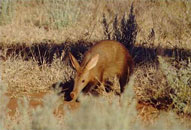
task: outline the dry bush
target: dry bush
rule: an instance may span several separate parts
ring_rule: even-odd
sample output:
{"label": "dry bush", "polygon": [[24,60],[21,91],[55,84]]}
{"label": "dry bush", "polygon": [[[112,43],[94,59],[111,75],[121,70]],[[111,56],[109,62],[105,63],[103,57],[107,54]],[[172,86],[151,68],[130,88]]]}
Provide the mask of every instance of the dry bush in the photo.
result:
{"label": "dry bush", "polygon": [[191,116],[191,96],[190,98],[191,92],[191,63],[189,62],[187,63],[184,61],[177,63],[173,60],[170,62],[165,61],[163,58],[159,57],[160,65],[161,69],[166,76],[167,82],[168,80],[168,84],[172,89],[172,93],[171,91],[170,96],[172,100],[172,107],[174,111],[180,114],[187,115]]}
{"label": "dry bush", "polygon": [[59,117],[55,116],[54,112],[55,112],[56,108],[57,110],[59,106],[60,105],[64,102],[54,93],[50,93],[52,94],[46,96],[43,98],[43,102],[44,106],[43,107],[39,107],[32,112],[32,129],[41,130],[41,129],[52,130],[52,129],[61,130],[64,128],[63,121],[63,115]]}
{"label": "dry bush", "polygon": [[[159,57],[159,66],[153,65],[148,65],[140,67],[135,71],[135,90],[137,99],[139,104],[138,108],[141,109],[146,112],[144,106],[146,106],[150,107],[151,106],[158,109],[159,110],[164,109],[162,110],[173,111],[179,115],[182,119],[185,118],[185,120],[181,122],[186,122],[187,119],[190,120],[190,110],[191,112],[190,105],[190,77],[191,73],[190,66],[190,62],[184,62],[186,61],[178,62],[173,59],[165,58]],[[144,113],[140,113],[143,115],[144,117]],[[154,117],[154,115],[150,118]]]}
{"label": "dry bush", "polygon": [[172,102],[169,93],[171,92],[171,88],[169,87],[168,86],[166,79],[166,78],[162,72],[162,71],[157,68],[157,65],[149,64],[151,65],[146,65],[138,68],[135,72],[136,73],[135,84],[135,90],[137,98],[138,101],[144,103],[150,104],[159,109],[168,109],[168,107]]}
{"label": "dry bush", "polygon": [[80,108],[76,111],[72,113],[66,113],[65,122],[66,129],[78,129],[82,130],[89,129],[116,129],[133,129],[137,127],[139,127],[138,119],[136,117],[135,103],[130,103],[130,100],[122,100],[124,101],[120,107],[117,100],[114,98],[112,99],[112,103],[108,103],[107,99],[102,98],[96,99],[92,99],[89,97],[84,99],[82,99],[83,103]]}

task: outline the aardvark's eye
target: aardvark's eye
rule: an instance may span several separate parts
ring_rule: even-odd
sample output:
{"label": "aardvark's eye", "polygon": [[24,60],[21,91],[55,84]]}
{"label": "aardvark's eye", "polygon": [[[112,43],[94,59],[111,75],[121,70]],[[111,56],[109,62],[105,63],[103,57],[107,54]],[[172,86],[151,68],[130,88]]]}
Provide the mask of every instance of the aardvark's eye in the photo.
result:
{"label": "aardvark's eye", "polygon": [[86,80],[82,80],[82,83],[86,82],[84,81]]}

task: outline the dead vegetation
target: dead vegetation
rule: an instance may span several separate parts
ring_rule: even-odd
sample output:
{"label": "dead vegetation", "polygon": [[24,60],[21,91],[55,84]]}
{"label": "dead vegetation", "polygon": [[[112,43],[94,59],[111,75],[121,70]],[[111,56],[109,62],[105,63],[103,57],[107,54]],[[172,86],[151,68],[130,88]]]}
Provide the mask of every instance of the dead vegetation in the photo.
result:
{"label": "dead vegetation", "polygon": [[[137,45],[152,46],[158,46],[171,48],[175,47],[187,49],[190,49],[189,43],[190,41],[190,23],[191,19],[189,18],[191,2],[186,0],[180,1],[150,1],[133,0],[135,1],[123,0],[109,2],[105,1],[100,2],[96,0],[82,1],[83,0],[71,1],[67,0],[65,1],[59,0],[53,1],[49,0],[47,1],[43,0],[39,2],[31,0],[22,2],[14,1],[14,2],[2,0],[1,4],[5,1],[5,6],[2,6],[0,17],[1,19],[0,34],[0,43],[4,45],[17,44],[23,44],[30,45],[34,43],[39,43],[49,41],[59,44],[66,40],[73,41],[83,40],[90,41],[105,39],[104,34],[103,27],[101,23],[103,18],[103,12],[106,18],[110,20],[109,23],[113,21],[116,16],[121,19],[125,15],[129,14],[132,3],[133,1],[134,13],[138,26],[136,43]],[[109,30],[107,31],[111,32],[114,30]]]}
{"label": "dead vegetation", "polygon": [[[109,1],[104,1],[90,0],[86,1],[80,0],[75,1],[51,0],[35,0],[11,1],[1,0],[0,11],[0,95],[0,110],[4,112],[0,114],[0,129],[19,129],[23,130],[42,129],[116,129],[181,129],[190,129],[190,114],[191,116],[190,97],[191,74],[190,65],[191,50],[190,42],[191,28],[190,9],[191,5],[190,1],[183,0],[181,1],[155,1],[151,0],[145,1],[137,0],[131,1],[127,0]],[[134,74],[128,85],[124,95],[119,99],[114,96],[119,89],[119,85],[115,78],[110,80],[113,82],[112,89],[95,89],[91,92],[100,94],[95,98],[89,93],[81,98],[80,103],[70,103],[69,93],[72,91],[73,79],[75,72],[72,68],[68,56],[68,52],[72,52],[80,63],[83,58],[83,54],[94,43],[103,39],[113,39],[122,42],[130,51],[136,64]],[[13,100],[16,105],[15,109],[15,115],[9,117],[10,109],[14,108],[8,103]],[[35,96],[36,93],[40,94],[45,92],[45,96]],[[53,91],[52,87],[61,89]],[[158,59],[158,54],[163,57]],[[37,97],[39,102],[34,101]],[[11,107],[7,110],[7,105]]]}

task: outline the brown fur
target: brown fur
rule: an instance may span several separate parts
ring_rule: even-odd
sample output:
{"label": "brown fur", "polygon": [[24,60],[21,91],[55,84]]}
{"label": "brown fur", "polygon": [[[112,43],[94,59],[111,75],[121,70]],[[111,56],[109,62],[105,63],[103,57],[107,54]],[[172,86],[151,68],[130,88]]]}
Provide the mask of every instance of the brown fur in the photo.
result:
{"label": "brown fur", "polygon": [[90,83],[94,85],[93,86],[97,84],[98,82],[105,83],[106,80],[110,77],[118,76],[120,84],[121,92],[122,93],[124,92],[124,88],[129,79],[129,76],[132,74],[133,70],[133,60],[128,51],[122,44],[116,41],[109,40],[105,40],[99,42],[93,46],[90,50],[85,53],[85,56],[83,61],[81,65],[79,65],[76,59],[70,53],[70,57],[72,64],[77,71],[77,73],[75,79],[75,83],[73,91],[71,93],[71,97],[75,100],[76,100],[80,92],[84,89],[86,85]]}

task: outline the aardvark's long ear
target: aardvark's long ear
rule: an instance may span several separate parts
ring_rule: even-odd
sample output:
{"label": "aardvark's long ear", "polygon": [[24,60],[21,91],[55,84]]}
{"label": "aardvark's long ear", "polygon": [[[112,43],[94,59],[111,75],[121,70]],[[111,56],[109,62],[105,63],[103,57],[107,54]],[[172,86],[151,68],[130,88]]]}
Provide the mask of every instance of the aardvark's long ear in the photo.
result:
{"label": "aardvark's long ear", "polygon": [[78,62],[74,56],[69,52],[69,56],[73,67],[78,71],[80,67],[79,63]]}
{"label": "aardvark's long ear", "polygon": [[86,66],[86,69],[89,70],[90,70],[96,66],[99,59],[99,54],[96,54],[95,56],[90,59]]}

